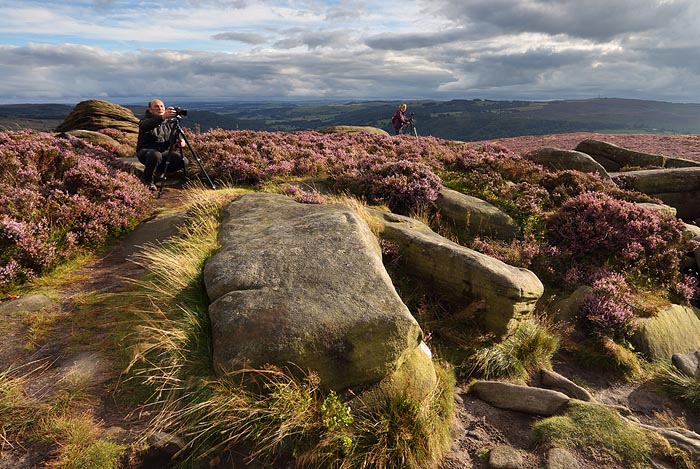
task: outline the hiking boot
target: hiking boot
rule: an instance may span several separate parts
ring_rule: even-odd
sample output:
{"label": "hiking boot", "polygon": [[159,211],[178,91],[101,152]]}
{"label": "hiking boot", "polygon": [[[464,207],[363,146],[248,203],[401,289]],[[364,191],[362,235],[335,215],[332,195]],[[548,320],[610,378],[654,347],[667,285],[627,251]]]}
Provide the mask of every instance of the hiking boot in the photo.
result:
{"label": "hiking boot", "polygon": [[153,183],[151,183],[147,185],[148,189],[152,192],[154,192],[158,190],[158,187]]}

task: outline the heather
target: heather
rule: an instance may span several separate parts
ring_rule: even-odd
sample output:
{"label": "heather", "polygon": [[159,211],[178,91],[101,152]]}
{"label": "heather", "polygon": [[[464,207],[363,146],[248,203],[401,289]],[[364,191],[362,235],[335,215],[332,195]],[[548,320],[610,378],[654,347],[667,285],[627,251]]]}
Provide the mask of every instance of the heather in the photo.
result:
{"label": "heather", "polygon": [[132,175],[122,171],[114,153],[73,137],[61,138],[45,133],[30,131],[0,132],[0,290],[48,271],[61,262],[87,249],[98,247],[108,239],[134,226],[150,209],[151,195]]}
{"label": "heather", "polygon": [[685,252],[683,240],[684,224],[674,217],[661,214],[651,209],[613,198],[605,194],[587,191],[565,202],[547,221],[549,243],[559,250],[560,263],[570,266],[564,273],[564,280],[572,284],[587,283],[602,269],[609,269],[622,273],[645,286],[670,288],[678,278],[681,255]]}
{"label": "heather", "polygon": [[437,173],[445,161],[455,158],[465,145],[458,142],[449,142],[429,137],[419,139],[397,138],[367,134],[326,134],[310,131],[292,133],[212,130],[208,132],[191,136],[192,145],[199,154],[206,155],[206,166],[212,177],[238,184],[253,184],[290,178],[327,176],[336,191],[355,194],[373,203],[383,204],[400,211],[407,211],[432,202],[437,196],[441,184]]}
{"label": "heather", "polygon": [[491,144],[497,144],[518,154],[523,154],[540,148],[549,147],[568,149],[574,149],[582,140],[591,139],[604,141],[621,147],[640,152],[665,155],[669,157],[684,158],[700,162],[700,135],[652,134],[611,134],[579,132],[575,133],[556,134],[536,136],[526,136],[497,139],[485,142]]}

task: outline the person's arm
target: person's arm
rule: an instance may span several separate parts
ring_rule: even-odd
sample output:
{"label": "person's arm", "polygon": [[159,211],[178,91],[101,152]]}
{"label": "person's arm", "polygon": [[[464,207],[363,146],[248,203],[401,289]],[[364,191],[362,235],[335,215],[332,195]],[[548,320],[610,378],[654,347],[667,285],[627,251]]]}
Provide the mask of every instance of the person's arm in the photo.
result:
{"label": "person's arm", "polygon": [[154,129],[164,121],[163,117],[157,115],[153,115],[142,119],[139,123],[139,128],[140,132],[148,132]]}

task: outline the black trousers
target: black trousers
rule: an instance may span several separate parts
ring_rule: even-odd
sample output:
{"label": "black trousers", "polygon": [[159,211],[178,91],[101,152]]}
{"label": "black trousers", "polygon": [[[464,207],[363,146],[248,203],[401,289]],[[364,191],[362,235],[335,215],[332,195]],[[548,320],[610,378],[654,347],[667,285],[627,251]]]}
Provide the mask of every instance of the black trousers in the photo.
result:
{"label": "black trousers", "polygon": [[138,152],[137,157],[140,162],[145,165],[142,180],[144,183],[149,184],[153,182],[154,174],[162,174],[165,169],[166,163],[169,161],[167,172],[174,172],[184,168],[187,163],[187,158],[183,157],[180,153],[171,151],[161,152],[155,149],[143,148]]}

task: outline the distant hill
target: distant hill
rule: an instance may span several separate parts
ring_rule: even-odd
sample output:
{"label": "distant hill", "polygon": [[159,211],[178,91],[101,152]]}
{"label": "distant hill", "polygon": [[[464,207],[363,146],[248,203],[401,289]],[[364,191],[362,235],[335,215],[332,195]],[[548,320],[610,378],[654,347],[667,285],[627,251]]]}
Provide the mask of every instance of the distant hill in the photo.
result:
{"label": "distant hill", "polygon": [[51,131],[57,127],[69,113],[74,106],[70,105],[56,104],[13,104],[9,105],[0,105],[0,130],[18,130],[27,128],[44,131]]}
{"label": "distant hill", "polygon": [[[473,141],[531,135],[579,132],[620,133],[666,133],[689,134],[700,133],[700,104],[687,104],[612,98],[540,102],[528,101],[460,100],[444,101],[407,101],[409,113],[413,111],[419,134],[464,141]],[[290,103],[212,102],[203,101],[194,103],[171,103],[189,109],[182,126],[202,131],[214,128],[277,131],[290,131],[322,128],[335,125],[354,125],[371,126],[391,130],[390,119],[399,102],[377,101],[339,103]],[[29,127],[47,130],[54,128],[71,110],[73,106],[52,104],[35,105],[0,105],[0,129]],[[144,106],[128,106],[138,117],[144,113]]]}

